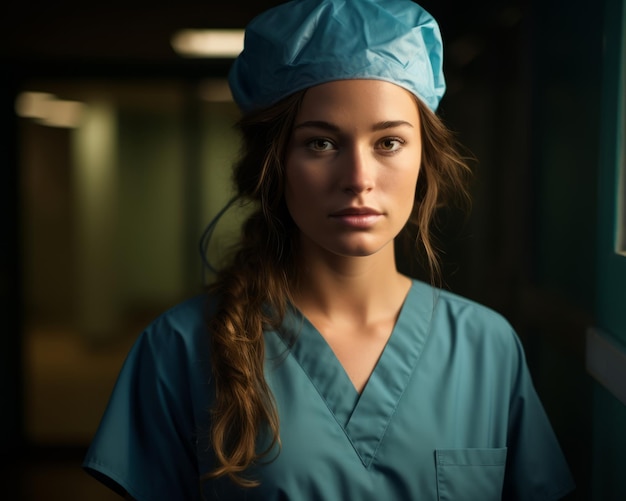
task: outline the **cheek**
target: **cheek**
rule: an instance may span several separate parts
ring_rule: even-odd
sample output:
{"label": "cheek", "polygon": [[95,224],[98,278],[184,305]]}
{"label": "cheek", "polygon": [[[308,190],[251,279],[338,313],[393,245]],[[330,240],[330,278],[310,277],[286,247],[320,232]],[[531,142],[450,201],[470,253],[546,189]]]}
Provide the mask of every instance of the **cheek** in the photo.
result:
{"label": "cheek", "polygon": [[420,172],[418,167],[417,169],[407,172],[396,180],[396,192],[398,195],[398,200],[402,203],[414,203],[418,177]]}
{"label": "cheek", "polygon": [[312,164],[306,161],[302,162],[291,160],[286,167],[286,182],[285,189],[288,194],[294,198],[296,203],[303,198],[313,198],[317,197],[322,193],[327,192],[330,181],[325,173],[327,171],[323,165]]}
{"label": "cheek", "polygon": [[286,170],[285,189],[285,196],[288,206],[291,206],[294,201],[296,202],[301,198],[303,190],[302,187],[308,182],[300,169],[288,166]]}
{"label": "cheek", "polygon": [[316,181],[309,171],[302,165],[296,162],[290,161],[286,167],[285,191],[284,195],[288,210],[295,220],[298,212],[303,212],[304,208],[309,206],[315,190],[315,183]]}

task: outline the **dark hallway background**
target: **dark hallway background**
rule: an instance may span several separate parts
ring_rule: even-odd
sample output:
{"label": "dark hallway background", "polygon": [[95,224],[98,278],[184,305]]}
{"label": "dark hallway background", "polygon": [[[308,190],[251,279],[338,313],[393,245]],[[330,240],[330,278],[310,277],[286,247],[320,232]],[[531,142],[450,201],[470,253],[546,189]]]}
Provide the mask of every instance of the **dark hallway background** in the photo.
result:
{"label": "dark hallway background", "polygon": [[[147,320],[172,303],[199,290],[200,276],[196,247],[199,231],[222,202],[199,190],[207,183],[226,183],[221,177],[204,179],[203,161],[224,162],[223,145],[237,151],[231,136],[219,136],[236,118],[231,105],[218,99],[204,101],[199,94],[225,77],[230,60],[179,58],[168,41],[180,28],[242,28],[254,15],[279,1],[237,0],[222,2],[181,0],[164,7],[129,1],[119,4],[16,2],[2,8],[0,19],[0,141],[1,169],[0,256],[1,314],[5,321],[0,342],[0,446],[5,484],[15,491],[8,499],[115,499],[79,470],[80,461],[125,352]],[[624,1],[558,0],[491,0],[471,2],[429,0],[420,3],[440,21],[445,47],[448,90],[440,109],[442,117],[477,159],[473,184],[474,208],[468,217],[453,211],[442,214],[440,234],[447,288],[497,309],[511,321],[523,341],[532,375],[579,486],[571,499],[620,499],[626,492],[623,476],[626,466],[625,452],[615,453],[611,467],[595,461],[605,452],[594,431],[594,407],[601,389],[585,369],[585,335],[595,320],[596,282],[596,240],[604,38],[613,13],[619,18]],[[80,318],[74,283],[81,283],[81,255],[65,252],[78,237],[72,199],[77,186],[70,165],[81,152],[72,150],[70,131],[37,126],[15,114],[15,102],[21,91],[44,90],[72,100],[110,93],[120,105],[115,114],[118,135],[115,144],[121,159],[117,180],[128,190],[145,190],[147,201],[141,213],[141,201],[117,192],[108,193],[129,218],[117,216],[116,229],[90,228],[106,243],[116,230],[123,237],[140,232],[144,247],[125,248],[145,270],[122,270],[126,281],[124,314],[116,324]],[[157,164],[154,137],[178,153],[162,184],[149,182],[148,164],[143,171],[135,163],[139,149]],[[625,407],[609,395],[601,397],[623,429],[612,441],[626,451]],[[163,260],[135,256],[149,245]],[[152,276],[157,272],[172,275],[169,289]],[[164,198],[176,210],[150,212],[146,207],[162,207]],[[38,152],[30,141],[47,145],[46,154]],[[180,187],[178,195],[169,194],[169,183]],[[41,170],[27,171],[25,165],[35,165]],[[86,332],[97,323],[103,330]]]}

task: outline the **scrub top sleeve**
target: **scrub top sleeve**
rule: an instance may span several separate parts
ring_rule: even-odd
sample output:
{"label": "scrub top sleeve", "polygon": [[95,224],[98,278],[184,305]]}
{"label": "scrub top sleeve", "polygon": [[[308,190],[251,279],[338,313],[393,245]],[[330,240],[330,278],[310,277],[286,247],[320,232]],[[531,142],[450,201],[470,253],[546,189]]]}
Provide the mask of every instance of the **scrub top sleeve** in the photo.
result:
{"label": "scrub top sleeve", "polygon": [[547,416],[535,390],[526,363],[522,346],[515,333],[513,333],[514,345],[512,352],[511,366],[513,382],[510,404],[510,418],[508,432],[508,450],[503,499],[548,501],[560,499],[576,487]]}
{"label": "scrub top sleeve", "polygon": [[170,499],[200,499],[200,488],[195,446],[193,411],[190,392],[194,384],[190,380],[188,347],[183,335],[163,316],[155,322],[139,337],[128,356],[120,373],[105,413],[83,464],[86,471],[120,494],[126,492],[139,501]]}

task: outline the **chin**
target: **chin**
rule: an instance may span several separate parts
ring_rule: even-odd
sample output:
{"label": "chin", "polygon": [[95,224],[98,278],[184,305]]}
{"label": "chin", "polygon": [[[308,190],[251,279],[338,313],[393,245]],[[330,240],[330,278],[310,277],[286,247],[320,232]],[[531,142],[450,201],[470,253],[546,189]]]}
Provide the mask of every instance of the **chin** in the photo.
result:
{"label": "chin", "polygon": [[350,234],[345,233],[341,235],[333,234],[328,234],[306,235],[301,233],[301,249],[307,253],[311,252],[316,253],[320,252],[332,255],[344,257],[366,257],[374,255],[384,250],[390,245],[393,247],[394,243],[394,239],[385,235],[361,232],[354,232]]}
{"label": "chin", "polygon": [[366,257],[374,255],[379,252],[393,241],[382,243],[378,242],[346,242],[341,245],[327,247],[328,250],[335,254],[345,257]]}

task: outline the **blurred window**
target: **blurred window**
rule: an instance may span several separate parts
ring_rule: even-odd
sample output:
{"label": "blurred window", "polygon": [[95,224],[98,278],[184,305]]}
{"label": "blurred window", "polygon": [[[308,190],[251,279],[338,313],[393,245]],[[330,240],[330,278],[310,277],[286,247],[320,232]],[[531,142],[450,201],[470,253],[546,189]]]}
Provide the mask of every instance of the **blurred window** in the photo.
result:
{"label": "blurred window", "polygon": [[616,1],[609,4],[611,14],[607,17],[603,82],[603,102],[602,117],[599,214],[598,225],[598,271],[596,313],[596,319],[599,328],[626,346],[626,316],[623,309],[626,304],[626,108],[626,66],[624,62],[626,55],[626,0]]}

